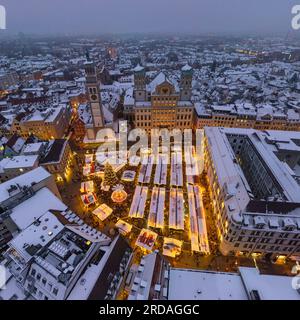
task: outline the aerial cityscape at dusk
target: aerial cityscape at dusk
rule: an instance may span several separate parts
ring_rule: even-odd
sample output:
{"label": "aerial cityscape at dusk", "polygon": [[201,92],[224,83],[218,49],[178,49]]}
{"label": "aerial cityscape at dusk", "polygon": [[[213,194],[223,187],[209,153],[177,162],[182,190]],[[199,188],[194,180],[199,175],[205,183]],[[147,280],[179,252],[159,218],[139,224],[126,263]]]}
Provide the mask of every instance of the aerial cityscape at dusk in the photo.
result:
{"label": "aerial cityscape at dusk", "polygon": [[229,0],[230,6],[218,10],[223,0],[104,1],[25,1],[22,13],[16,0],[0,1],[0,300],[84,300],[109,301],[102,314],[109,314],[109,303],[124,299],[129,305],[132,301],[269,300],[300,300],[300,2],[271,0],[245,2]]}

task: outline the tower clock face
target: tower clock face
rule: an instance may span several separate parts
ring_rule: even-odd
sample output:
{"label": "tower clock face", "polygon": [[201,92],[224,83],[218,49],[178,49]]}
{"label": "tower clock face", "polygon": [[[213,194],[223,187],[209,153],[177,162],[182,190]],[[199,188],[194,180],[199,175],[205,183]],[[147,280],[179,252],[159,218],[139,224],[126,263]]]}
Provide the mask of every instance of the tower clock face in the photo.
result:
{"label": "tower clock face", "polygon": [[92,101],[96,101],[97,99],[97,95],[93,94],[92,96],[91,94],[91,99]]}

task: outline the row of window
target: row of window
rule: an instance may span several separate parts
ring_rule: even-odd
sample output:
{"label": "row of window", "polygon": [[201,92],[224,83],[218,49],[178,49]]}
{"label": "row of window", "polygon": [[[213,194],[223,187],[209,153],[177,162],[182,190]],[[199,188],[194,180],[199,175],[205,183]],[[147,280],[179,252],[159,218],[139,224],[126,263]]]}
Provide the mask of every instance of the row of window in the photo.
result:
{"label": "row of window", "polygon": [[[262,239],[260,240],[262,243],[266,242],[266,243],[276,235],[274,234],[279,234],[274,232],[269,232],[261,231],[253,230],[255,231],[251,231],[250,236],[252,237],[248,237],[248,241],[252,241],[249,239],[256,239],[262,237]],[[282,240],[284,240],[288,239],[292,241],[292,239],[299,239],[300,241],[300,235],[299,233],[295,234],[287,233],[280,233],[278,236],[278,240],[284,239]],[[234,236],[236,235],[236,231],[235,231],[230,228],[228,230],[228,234],[232,235],[230,236]],[[242,230],[240,234],[242,236],[247,236],[247,232],[246,230]],[[242,240],[237,240],[240,241]]]}
{"label": "row of window", "polygon": [[33,267],[31,270],[31,271],[30,275],[38,281],[44,286],[47,291],[51,292],[56,296],[58,295],[58,291],[59,291],[57,287],[54,287],[52,283],[47,281],[47,279],[46,278],[41,276],[41,274],[37,272]]}
{"label": "row of window", "polygon": [[200,122],[202,121],[206,122],[208,121],[210,122],[217,121],[217,123],[221,123],[225,124],[228,123],[233,124],[237,121],[237,125],[249,126],[254,127],[257,129],[284,129],[286,125],[289,127],[297,127],[300,125],[299,122],[295,123],[292,123],[284,121],[285,122],[279,123],[274,122],[268,123],[260,123],[255,121],[254,119],[249,121],[250,120],[245,120],[227,117],[222,117],[216,116],[212,118],[204,118],[204,120],[201,116],[198,121]]}
{"label": "row of window", "polygon": [[[265,250],[277,252],[292,252],[294,249],[294,247],[285,247],[281,248],[280,246],[272,246],[262,245],[259,245],[255,246],[255,249],[260,250]],[[254,246],[254,244],[247,244],[247,243],[243,245],[244,250],[245,249],[252,249]],[[240,243],[235,243],[234,247],[236,248],[240,247]]]}
{"label": "row of window", "polygon": [[154,96],[153,101],[164,101],[172,103],[176,103],[177,101],[177,99],[166,97],[155,97]]}

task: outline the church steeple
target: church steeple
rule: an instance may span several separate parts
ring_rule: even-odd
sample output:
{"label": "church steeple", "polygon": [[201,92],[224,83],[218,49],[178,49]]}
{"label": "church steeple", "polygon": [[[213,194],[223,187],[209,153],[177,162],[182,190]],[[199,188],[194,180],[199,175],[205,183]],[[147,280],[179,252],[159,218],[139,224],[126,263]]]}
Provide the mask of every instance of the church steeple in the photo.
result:
{"label": "church steeple", "polygon": [[180,99],[183,101],[189,101],[191,100],[192,92],[192,85],[193,73],[193,69],[190,65],[186,64],[181,70],[180,92]]}
{"label": "church steeple", "polygon": [[89,50],[87,48],[86,53],[86,61],[89,62],[91,61],[90,56]]}
{"label": "church steeple", "polygon": [[104,127],[104,121],[100,91],[100,82],[97,75],[97,66],[93,62],[89,61],[85,63],[86,85],[87,93],[92,115],[93,125],[92,130],[88,130],[88,138],[94,140],[97,134],[98,130]]}
{"label": "church steeple", "polygon": [[146,99],[146,76],[145,69],[141,66],[139,64],[133,69],[134,73],[134,85],[135,97],[136,101],[145,101]]}

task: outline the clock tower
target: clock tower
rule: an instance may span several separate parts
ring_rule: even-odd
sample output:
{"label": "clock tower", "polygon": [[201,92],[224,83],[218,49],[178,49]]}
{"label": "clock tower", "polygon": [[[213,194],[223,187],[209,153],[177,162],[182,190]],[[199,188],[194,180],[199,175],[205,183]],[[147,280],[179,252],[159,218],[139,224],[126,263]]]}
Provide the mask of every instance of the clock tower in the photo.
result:
{"label": "clock tower", "polygon": [[187,64],[181,69],[180,89],[180,99],[183,101],[190,101],[192,96],[192,85],[193,75],[193,71],[192,67]]}
{"label": "clock tower", "polygon": [[145,69],[141,66],[138,64],[134,69],[134,84],[135,100],[138,101],[146,101],[146,76]]}
{"label": "clock tower", "polygon": [[100,89],[100,82],[98,78],[97,66],[93,62],[89,61],[85,63],[86,85],[87,94],[92,116],[92,128],[87,128],[88,138],[95,141],[98,130],[104,127],[104,122],[102,106],[101,100]]}

